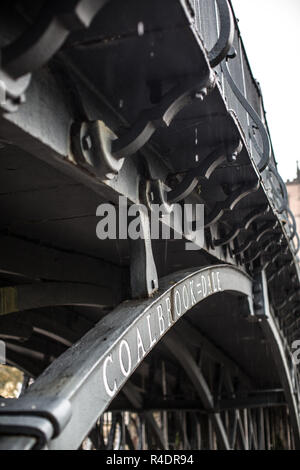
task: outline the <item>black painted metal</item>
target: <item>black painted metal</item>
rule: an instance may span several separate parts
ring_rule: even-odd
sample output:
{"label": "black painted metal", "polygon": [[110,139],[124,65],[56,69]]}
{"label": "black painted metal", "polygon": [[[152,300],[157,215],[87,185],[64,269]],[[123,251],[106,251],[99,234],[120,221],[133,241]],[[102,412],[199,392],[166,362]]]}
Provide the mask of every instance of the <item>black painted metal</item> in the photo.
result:
{"label": "black painted metal", "polygon": [[168,127],[179,112],[188,105],[195,99],[203,100],[206,95],[215,87],[215,77],[212,72],[210,75],[202,76],[185,81],[167,93],[162,99],[160,103],[153,108],[148,110],[144,110],[139,117],[135,125],[125,134],[112,142],[112,151],[113,155],[120,158],[129,156],[135,153],[145,145],[158,127]]}
{"label": "black painted metal", "polygon": [[79,29],[88,27],[98,12],[105,4],[108,0],[68,0],[62,4],[61,1],[47,2],[42,7],[38,17],[28,29],[11,42],[1,49],[1,63],[0,78],[5,87],[2,92],[5,96],[5,100],[1,100],[0,107],[5,111],[13,112],[17,110],[19,105],[25,102],[25,92],[29,85],[32,72],[46,64],[50,59],[61,47],[71,32]]}
{"label": "black painted metal", "polygon": [[98,12],[105,4],[107,0],[68,0],[65,2],[56,1],[49,3],[47,2],[41,10],[40,15],[29,29],[24,32],[20,37],[2,49],[2,61],[1,65],[6,72],[13,78],[18,78],[39,68],[47,62],[58,50],[62,45],[71,31],[81,28],[87,28],[90,24]]}
{"label": "black painted metal", "polygon": [[[50,2],[31,7],[20,0],[23,11],[8,5],[0,35],[3,57],[0,79],[0,151],[1,218],[0,271],[0,339],[6,342],[8,363],[19,367],[37,381],[24,392],[39,415],[27,414],[22,396],[18,402],[19,412],[12,417],[6,403],[0,415],[0,448],[32,448],[47,445],[51,448],[77,448],[87,434],[94,448],[166,449],[219,448],[269,449],[281,443],[284,448],[299,448],[299,376],[290,347],[298,334],[299,262],[296,256],[300,245],[294,217],[289,208],[286,188],[277,170],[269,138],[260,89],[252,76],[228,0],[150,0],[128,0],[125,13],[123,0]],[[184,249],[185,240],[150,240],[149,221],[153,204],[161,204],[168,214],[175,202],[205,205],[205,233],[195,252]],[[111,202],[117,209],[119,195],[127,197],[127,205],[144,203],[147,211],[140,214],[143,240],[97,240],[95,233],[97,204]],[[55,395],[70,401],[73,415],[53,437],[53,426],[44,413]],[[37,401],[39,395],[46,396],[41,407]],[[16,36],[5,30],[9,23]]]}
{"label": "black painted metal", "polygon": [[205,227],[208,227],[214,223],[215,223],[223,216],[224,212],[230,211],[234,209],[234,208],[242,199],[246,197],[253,192],[257,191],[259,188],[259,182],[254,183],[250,183],[244,184],[239,187],[233,191],[225,200],[221,202],[217,202],[211,213],[206,216],[205,221]]}
{"label": "black painted metal", "polygon": [[171,204],[182,200],[192,193],[192,192],[202,178],[209,179],[212,174],[216,169],[220,165],[226,161],[235,161],[242,149],[241,141],[238,145],[234,144],[228,145],[222,145],[211,152],[200,166],[188,171],[181,182],[173,189],[167,193],[167,199]]}
{"label": "black painted metal", "polygon": [[256,125],[260,133],[262,139],[263,145],[263,149],[259,152],[261,159],[256,165],[261,173],[268,165],[270,160],[271,152],[269,137],[265,127],[256,111],[253,108],[241,92],[235,83],[232,77],[226,59],[221,64],[224,75],[235,95],[247,112]]}
{"label": "black painted metal", "polygon": [[260,206],[250,211],[244,219],[237,223],[235,225],[227,235],[225,235],[221,238],[214,240],[214,244],[217,246],[221,245],[221,246],[226,244],[234,240],[239,234],[241,230],[247,230],[253,222],[259,218],[264,216],[269,210],[269,206]]}
{"label": "black painted metal", "polygon": [[234,36],[234,23],[232,13],[227,0],[217,0],[217,4],[219,12],[220,20],[220,34],[219,38],[217,42],[212,49],[208,52],[208,56],[211,66],[214,67],[220,63],[227,55],[232,45]]}

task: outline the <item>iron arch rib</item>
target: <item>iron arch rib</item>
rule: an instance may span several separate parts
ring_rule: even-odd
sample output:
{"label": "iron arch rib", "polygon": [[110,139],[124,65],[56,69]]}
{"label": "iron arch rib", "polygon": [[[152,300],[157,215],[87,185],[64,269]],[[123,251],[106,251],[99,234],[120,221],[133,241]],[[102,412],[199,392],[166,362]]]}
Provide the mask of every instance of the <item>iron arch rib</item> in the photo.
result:
{"label": "iron arch rib", "polygon": [[[234,292],[249,298],[249,312],[252,313],[252,281],[244,272],[235,267],[227,265],[218,265],[178,273],[161,280],[159,291],[152,299],[128,301],[124,302],[103,319],[78,342],[52,363],[30,388],[24,396],[28,404],[38,396],[43,396],[47,404],[47,397],[55,396],[59,399],[71,402],[72,417],[58,437],[49,441],[49,449],[68,449],[77,448],[91,428],[99,415],[103,413],[144,358],[184,314],[207,297],[222,292]],[[3,413],[1,408],[0,419],[0,434],[5,434],[5,430],[1,424]],[[81,408],[84,402],[84,414]]]}

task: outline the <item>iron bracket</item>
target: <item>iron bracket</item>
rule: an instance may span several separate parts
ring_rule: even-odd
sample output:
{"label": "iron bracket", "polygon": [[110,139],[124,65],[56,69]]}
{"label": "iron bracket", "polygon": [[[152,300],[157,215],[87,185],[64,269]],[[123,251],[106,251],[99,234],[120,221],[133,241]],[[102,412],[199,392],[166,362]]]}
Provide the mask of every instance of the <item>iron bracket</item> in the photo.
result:
{"label": "iron bracket", "polygon": [[145,145],[156,130],[161,127],[164,128],[169,127],[174,118],[183,108],[191,103],[195,99],[203,100],[206,95],[215,88],[216,78],[214,73],[210,72],[201,77],[195,77],[185,80],[180,84],[172,89],[164,96],[159,104],[149,109],[142,111],[136,122],[127,132],[112,143],[112,153],[116,158],[127,157],[135,153]]}
{"label": "iron bracket", "polygon": [[[268,165],[270,160],[271,154],[271,149],[269,137],[265,127],[260,117],[244,96],[241,92],[238,87],[235,83],[232,77],[228,66],[227,59],[222,62],[221,68],[224,75],[228,83],[234,94],[238,100],[255,123],[261,135],[263,147],[262,151],[259,149],[260,160],[257,165],[259,171],[262,172]],[[226,57],[232,58],[236,56],[236,52],[234,51]]]}
{"label": "iron bracket", "polygon": [[236,223],[232,229],[228,233],[228,234],[218,239],[215,239],[214,242],[215,246],[221,246],[229,243],[235,239],[239,234],[243,230],[247,230],[254,221],[259,218],[266,214],[269,210],[269,205],[263,205],[257,207],[247,214],[242,221]]}
{"label": "iron bracket", "polygon": [[166,195],[169,202],[174,203],[186,198],[195,188],[198,184],[201,178],[209,179],[218,166],[226,161],[230,162],[235,161],[242,150],[243,146],[240,140],[239,143],[223,144],[214,149],[198,167],[189,170],[179,184]]}
{"label": "iron bracket", "polygon": [[211,67],[215,67],[217,65],[226,57],[232,46],[234,38],[234,22],[232,13],[229,4],[227,0],[217,0],[216,3],[219,11],[220,21],[220,30],[219,37],[217,41],[213,47],[208,53],[208,57]]}

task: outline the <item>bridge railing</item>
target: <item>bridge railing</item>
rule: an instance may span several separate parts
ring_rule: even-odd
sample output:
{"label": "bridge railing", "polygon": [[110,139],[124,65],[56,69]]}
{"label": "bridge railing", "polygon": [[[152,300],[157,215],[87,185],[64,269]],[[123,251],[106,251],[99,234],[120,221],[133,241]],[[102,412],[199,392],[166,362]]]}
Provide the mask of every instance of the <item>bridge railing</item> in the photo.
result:
{"label": "bridge railing", "polygon": [[[278,172],[270,137],[259,84],[253,77],[240,34],[230,3],[226,0],[189,0],[190,4],[194,11],[195,27],[200,36],[207,51],[211,51],[215,44],[220,41],[220,37],[223,33],[222,26],[224,7],[231,10],[232,18],[232,29],[231,38],[227,27],[228,39],[231,43],[226,57],[214,67],[218,78],[218,83],[229,111],[236,117],[250,155],[261,176],[265,190],[274,209],[281,220],[292,250],[296,255],[299,249],[299,240],[296,230],[296,226],[294,217],[288,206],[288,198],[285,184]],[[225,22],[229,18],[225,16]]]}

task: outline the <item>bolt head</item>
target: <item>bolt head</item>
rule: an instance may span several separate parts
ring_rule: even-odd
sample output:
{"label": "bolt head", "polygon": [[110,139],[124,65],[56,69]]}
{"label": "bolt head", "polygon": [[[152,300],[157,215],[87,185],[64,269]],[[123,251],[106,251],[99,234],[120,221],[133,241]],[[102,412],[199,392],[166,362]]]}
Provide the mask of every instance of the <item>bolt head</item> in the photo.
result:
{"label": "bolt head", "polygon": [[19,98],[19,102],[20,104],[24,104],[26,101],[26,97],[24,93],[22,94],[21,94]]}

